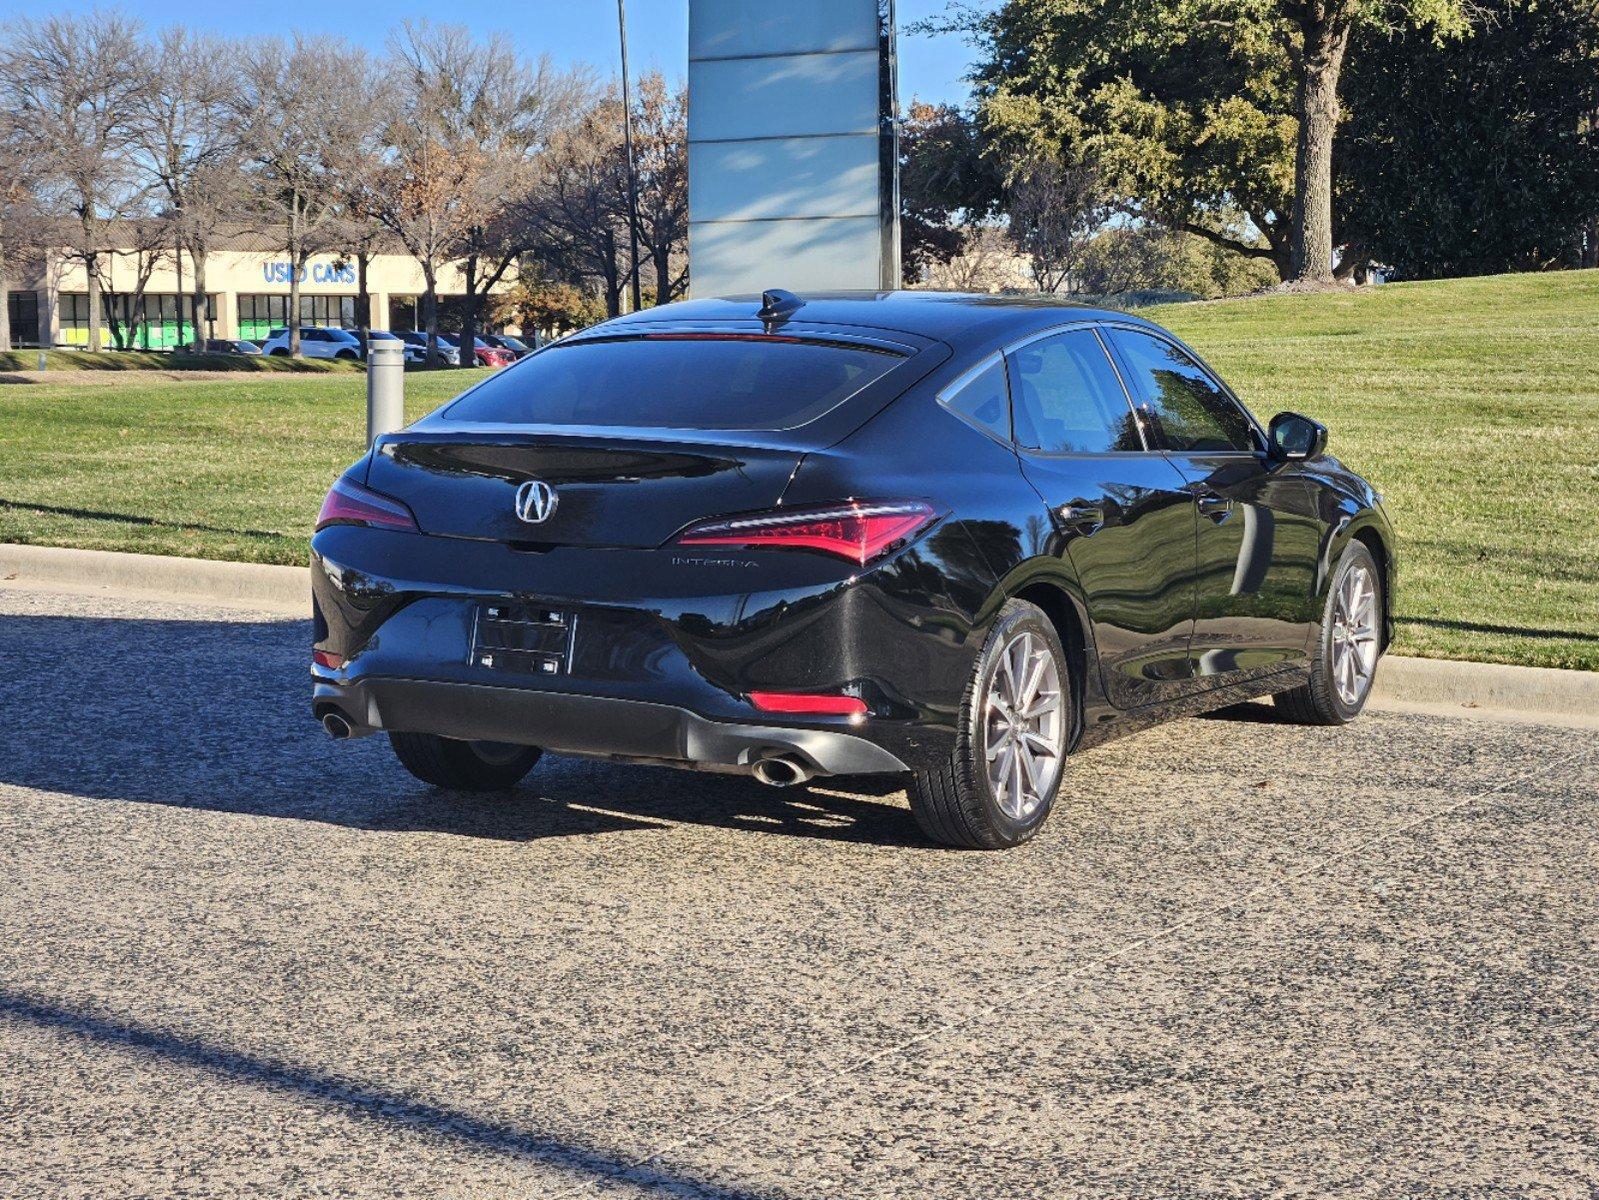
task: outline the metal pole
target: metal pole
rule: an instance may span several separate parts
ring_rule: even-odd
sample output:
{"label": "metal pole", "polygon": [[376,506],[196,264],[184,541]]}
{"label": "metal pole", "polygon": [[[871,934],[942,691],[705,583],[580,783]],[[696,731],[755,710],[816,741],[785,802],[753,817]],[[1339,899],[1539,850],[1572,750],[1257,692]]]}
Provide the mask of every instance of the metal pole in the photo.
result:
{"label": "metal pole", "polygon": [[[640,282],[637,198],[637,179],[631,125],[631,97],[627,53],[627,42],[625,18],[625,0],[617,0],[621,57],[624,138],[628,177],[629,224],[632,275],[631,296],[633,312],[641,309],[641,286]],[[662,301],[658,295],[657,304]]]}
{"label": "metal pole", "polygon": [[367,355],[367,443],[369,447],[378,436],[404,427],[404,344],[395,341],[379,340],[370,343]]}
{"label": "metal pole", "polygon": [[[182,243],[180,239],[175,246],[176,294],[175,298],[176,320],[176,341],[173,347],[173,352],[181,352],[183,345],[183,333],[184,323],[182,309],[184,294],[182,255]],[[148,341],[148,327],[146,323],[146,333]]]}

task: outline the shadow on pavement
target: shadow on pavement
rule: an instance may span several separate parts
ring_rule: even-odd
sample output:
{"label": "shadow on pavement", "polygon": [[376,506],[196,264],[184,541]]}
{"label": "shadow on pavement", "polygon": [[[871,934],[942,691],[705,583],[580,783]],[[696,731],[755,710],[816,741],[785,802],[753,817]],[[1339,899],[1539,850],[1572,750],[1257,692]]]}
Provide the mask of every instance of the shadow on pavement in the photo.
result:
{"label": "shadow on pavement", "polygon": [[0,662],[10,665],[0,681],[0,782],[73,795],[331,823],[366,830],[444,833],[515,841],[668,827],[681,821],[758,832],[891,845],[926,845],[906,807],[876,801],[899,787],[881,780],[827,781],[825,786],[771,790],[746,778],[548,758],[510,795],[471,795],[433,790],[407,776],[381,736],[350,743],[329,743],[309,714],[309,621],[189,621],[0,615]]}
{"label": "shadow on pavement", "polygon": [[548,1134],[527,1131],[422,1099],[392,1092],[327,1073],[205,1043],[192,1037],[143,1026],[129,1021],[78,1011],[22,994],[0,991],[0,1016],[9,1021],[69,1034],[106,1046],[124,1049],[269,1091],[289,1094],[364,1117],[416,1129],[445,1140],[464,1141],[493,1152],[535,1161],[571,1172],[579,1183],[586,1178],[624,1181],[640,1189],[702,1200],[757,1200],[756,1193],[730,1190],[651,1166],[637,1166],[603,1152],[571,1144]]}

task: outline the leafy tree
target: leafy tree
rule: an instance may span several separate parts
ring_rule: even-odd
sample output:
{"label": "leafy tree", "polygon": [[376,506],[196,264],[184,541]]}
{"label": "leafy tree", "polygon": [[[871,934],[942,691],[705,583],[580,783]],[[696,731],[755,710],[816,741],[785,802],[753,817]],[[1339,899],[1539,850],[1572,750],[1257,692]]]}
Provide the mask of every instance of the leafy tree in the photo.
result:
{"label": "leafy tree", "polygon": [[912,100],[901,123],[900,154],[901,259],[904,276],[911,281],[925,280],[936,267],[945,266],[969,247],[968,227],[997,210],[1004,184],[993,158],[984,155],[978,128],[969,116],[952,105],[933,105]]}
{"label": "leafy tree", "polygon": [[[1284,278],[1326,279],[1332,265],[1332,148],[1339,115],[1339,81],[1353,30],[1377,24],[1427,29],[1437,36],[1461,32],[1467,0],[1009,0],[992,13],[962,13],[945,24],[974,35],[982,54],[975,74],[982,126],[1008,153],[1031,159],[1045,153],[1092,166],[1128,210],[1274,263]],[[1254,228],[1237,233],[1219,225],[1217,215],[1241,210]]]}
{"label": "leafy tree", "polygon": [[1474,37],[1445,45],[1413,32],[1365,31],[1358,39],[1346,92],[1348,111],[1338,173],[1346,259],[1351,266],[1371,259],[1391,265],[1405,278],[1428,278],[1581,265],[1599,208],[1599,8],[1596,0],[1499,0],[1477,19]]}

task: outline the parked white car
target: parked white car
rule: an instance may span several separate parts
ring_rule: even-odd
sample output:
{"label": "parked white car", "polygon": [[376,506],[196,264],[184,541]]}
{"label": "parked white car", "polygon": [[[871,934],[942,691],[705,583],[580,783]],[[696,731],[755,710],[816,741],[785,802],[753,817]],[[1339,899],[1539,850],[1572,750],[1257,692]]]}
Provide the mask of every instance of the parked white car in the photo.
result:
{"label": "parked white car", "polygon": [[[304,358],[358,360],[363,357],[361,343],[356,335],[344,329],[328,327],[300,327],[301,352]],[[263,354],[285,356],[290,354],[288,328],[272,329],[263,347]]]}
{"label": "parked white car", "polygon": [[403,346],[404,356],[404,361],[407,366],[418,365],[424,362],[425,354],[423,350],[411,344],[401,337],[391,332],[376,330],[370,330],[368,336],[372,341],[389,341],[399,343]]}

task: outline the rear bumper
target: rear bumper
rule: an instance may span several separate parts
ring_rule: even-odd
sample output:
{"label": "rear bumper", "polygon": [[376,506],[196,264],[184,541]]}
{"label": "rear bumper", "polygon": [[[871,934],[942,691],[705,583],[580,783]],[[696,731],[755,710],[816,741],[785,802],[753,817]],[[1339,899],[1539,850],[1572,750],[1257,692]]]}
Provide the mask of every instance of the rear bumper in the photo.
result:
{"label": "rear bumper", "polygon": [[[559,752],[743,770],[764,752],[794,753],[822,774],[919,771],[947,760],[980,637],[973,639],[971,609],[950,597],[955,572],[920,545],[863,574],[820,556],[782,552],[685,555],[681,550],[577,549],[519,552],[503,544],[335,525],[314,536],[312,562],[317,648],[343,660],[338,668],[313,668],[317,716],[335,707],[360,732],[382,729],[537,745]],[[558,609],[571,623],[558,663],[536,672],[515,655],[495,652],[489,665],[480,649],[485,606],[503,603]],[[851,694],[866,701],[865,717],[770,714],[750,702],[755,691]]]}
{"label": "rear bumper", "polygon": [[467,740],[487,740],[539,746],[558,753],[735,771],[747,770],[760,759],[779,754],[795,754],[819,774],[837,775],[900,772],[910,769],[891,752],[863,738],[839,730],[790,728],[714,721],[672,705],[606,697],[405,678],[367,678],[346,685],[319,679],[314,687],[313,710],[318,718],[335,709],[351,722],[357,735],[380,730],[426,732]]}

